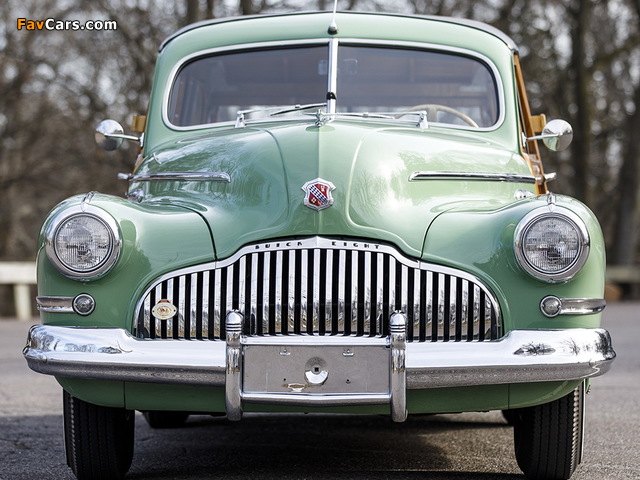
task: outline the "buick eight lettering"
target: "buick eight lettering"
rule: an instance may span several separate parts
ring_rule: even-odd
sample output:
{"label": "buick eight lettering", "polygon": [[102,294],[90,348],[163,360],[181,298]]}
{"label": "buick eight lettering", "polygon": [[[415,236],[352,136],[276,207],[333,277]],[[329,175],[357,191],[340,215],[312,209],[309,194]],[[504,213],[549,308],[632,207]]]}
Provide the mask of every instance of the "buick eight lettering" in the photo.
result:
{"label": "buick eight lettering", "polygon": [[213,20],[188,26],[167,39],[160,47],[147,116],[134,116],[133,136],[111,119],[98,124],[96,141],[110,151],[126,140],[140,142],[140,152],[131,173],[120,176],[129,183],[125,198],[93,192],[67,199],[54,208],[42,226],[38,255],[38,305],[42,323],[31,328],[24,354],[31,370],[55,376],[62,387],[67,463],[79,479],[121,478],[132,465],[135,411],[141,411],[152,427],[180,426],[190,414],[225,414],[230,421],[240,421],[245,412],[322,412],[387,415],[393,422],[405,422],[407,415],[500,410],[514,428],[515,458],[528,479],[568,479],[581,461],[585,395],[593,378],[606,372],[615,356],[608,332],[601,328],[605,261],[602,233],[594,214],[577,200],[551,192],[546,184],[555,176],[544,171],[538,143],[557,151],[567,147],[573,134],[568,123],[530,112],[517,47],[509,37],[489,26],[469,20],[389,14],[316,12]]}

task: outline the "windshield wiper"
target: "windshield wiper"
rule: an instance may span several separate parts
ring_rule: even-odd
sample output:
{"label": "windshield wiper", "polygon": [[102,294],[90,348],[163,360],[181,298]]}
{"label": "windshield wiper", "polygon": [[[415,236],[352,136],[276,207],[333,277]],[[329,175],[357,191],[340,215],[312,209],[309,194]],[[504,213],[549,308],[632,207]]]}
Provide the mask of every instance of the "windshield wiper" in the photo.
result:
{"label": "windshield wiper", "polygon": [[240,128],[246,126],[245,117],[248,114],[263,112],[268,112],[275,110],[268,115],[272,117],[294,112],[307,110],[313,108],[319,108],[326,107],[326,103],[314,103],[312,104],[307,104],[303,105],[297,104],[289,106],[282,106],[270,107],[246,110],[241,110],[237,112],[237,115],[235,127]]}
{"label": "windshield wiper", "polygon": [[[358,118],[366,120],[369,119],[386,120],[397,121],[403,123],[409,123],[414,125],[419,128],[424,129],[428,128],[427,115],[426,111],[417,111],[413,112],[402,112],[399,114],[396,112],[350,112],[324,113],[317,113],[317,124],[323,124],[336,118]],[[416,122],[403,120],[400,120],[402,116],[411,116],[418,117]]]}
{"label": "windshield wiper", "polygon": [[314,103],[312,104],[307,104],[303,105],[297,104],[296,105],[279,110],[270,114],[270,116],[276,116],[297,111],[307,110],[313,108],[317,108],[326,107],[327,103]]}

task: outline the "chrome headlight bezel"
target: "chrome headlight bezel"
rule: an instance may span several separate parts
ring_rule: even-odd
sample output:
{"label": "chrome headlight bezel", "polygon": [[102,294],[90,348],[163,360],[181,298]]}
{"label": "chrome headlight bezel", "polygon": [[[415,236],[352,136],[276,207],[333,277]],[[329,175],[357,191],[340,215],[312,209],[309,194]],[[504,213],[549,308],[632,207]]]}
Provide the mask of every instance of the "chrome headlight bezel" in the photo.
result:
{"label": "chrome headlight bezel", "polygon": [[[71,279],[85,281],[94,280],[103,276],[114,266],[120,256],[122,241],[121,231],[118,224],[113,217],[103,210],[84,203],[83,205],[66,209],[55,216],[49,224],[45,232],[45,251],[52,265],[63,275]],[[89,268],[78,268],[63,260],[58,252],[57,238],[62,228],[71,221],[84,216],[88,220],[97,222],[104,228],[109,243],[106,254],[93,266]]]}
{"label": "chrome headlight bezel", "polygon": [[[516,227],[514,245],[515,256],[520,267],[530,275],[537,279],[549,282],[561,282],[570,280],[583,268],[588,258],[590,247],[590,237],[585,223],[578,215],[563,207],[555,206],[551,208],[545,207],[534,210],[523,217]],[[525,241],[533,226],[542,221],[552,219],[563,222],[574,230],[577,236],[576,254],[573,259],[560,269],[544,269],[532,262],[525,251]]]}

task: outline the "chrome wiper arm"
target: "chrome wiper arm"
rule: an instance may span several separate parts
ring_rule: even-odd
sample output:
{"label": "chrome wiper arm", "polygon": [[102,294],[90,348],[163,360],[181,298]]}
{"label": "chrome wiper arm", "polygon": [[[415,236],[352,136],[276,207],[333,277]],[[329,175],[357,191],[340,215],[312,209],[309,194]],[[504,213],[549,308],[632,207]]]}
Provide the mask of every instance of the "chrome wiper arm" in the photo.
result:
{"label": "chrome wiper arm", "polygon": [[269,114],[272,116],[276,116],[297,111],[301,111],[306,110],[313,108],[320,108],[325,107],[326,109],[327,103],[314,103],[312,104],[307,104],[303,105],[297,104],[290,107],[285,108]]}
{"label": "chrome wiper arm", "polygon": [[312,104],[308,104],[302,105],[298,104],[289,106],[281,106],[242,110],[238,111],[236,115],[237,116],[235,126],[237,129],[246,126],[245,115],[260,112],[268,112],[276,110],[268,115],[271,116],[276,116],[288,113],[316,108],[326,107],[327,103],[314,103]]}
{"label": "chrome wiper arm", "polygon": [[[427,116],[426,112],[420,111],[408,112],[399,114],[396,112],[349,112],[327,113],[320,113],[316,114],[318,124],[324,124],[328,121],[332,121],[337,118],[350,118],[382,120],[389,120],[406,124],[408,123],[414,125],[419,128],[424,129],[428,128]],[[406,115],[416,116],[418,117],[417,122],[402,120],[401,117]]]}

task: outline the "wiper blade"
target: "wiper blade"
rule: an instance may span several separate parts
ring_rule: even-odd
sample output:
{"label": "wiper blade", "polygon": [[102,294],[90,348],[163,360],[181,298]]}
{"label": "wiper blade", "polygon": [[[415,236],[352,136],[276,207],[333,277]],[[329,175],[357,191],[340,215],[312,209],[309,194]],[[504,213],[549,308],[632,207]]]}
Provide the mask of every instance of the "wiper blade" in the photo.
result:
{"label": "wiper blade", "polygon": [[246,127],[245,116],[249,114],[261,112],[268,112],[275,110],[268,116],[276,116],[294,112],[307,110],[313,108],[319,108],[326,107],[326,103],[314,103],[312,104],[308,104],[302,105],[298,104],[289,106],[283,106],[269,107],[245,110],[241,110],[237,112],[237,115],[235,127],[239,128]]}
{"label": "wiper blade", "polygon": [[297,111],[301,111],[306,110],[313,108],[317,108],[326,107],[327,103],[314,103],[312,104],[307,104],[303,105],[297,104],[277,111],[270,114],[270,116],[276,116]]}
{"label": "wiper blade", "polygon": [[[419,128],[424,129],[428,128],[427,113],[423,111],[416,111],[397,114],[399,112],[353,112],[321,113],[317,114],[318,122],[323,124],[336,118],[352,118],[380,120],[388,120],[405,124],[408,123],[412,124]],[[403,120],[400,118],[407,115],[417,117],[417,121],[411,121]]]}

